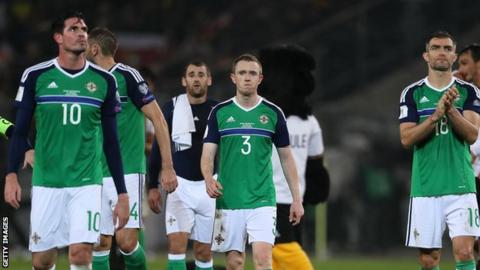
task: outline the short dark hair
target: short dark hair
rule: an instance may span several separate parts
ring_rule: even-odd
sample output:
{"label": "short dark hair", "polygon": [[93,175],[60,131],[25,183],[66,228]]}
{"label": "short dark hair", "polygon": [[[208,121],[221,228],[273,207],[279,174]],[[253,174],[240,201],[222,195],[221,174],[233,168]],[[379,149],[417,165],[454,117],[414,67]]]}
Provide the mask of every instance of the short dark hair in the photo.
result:
{"label": "short dark hair", "polygon": [[211,76],[211,72],[209,67],[208,66],[204,61],[198,60],[195,60],[191,61],[185,65],[183,75],[185,78],[187,70],[189,65],[194,65],[192,66],[200,67],[205,66],[205,67],[207,71],[207,75],[210,76]]}
{"label": "short dark hair", "polygon": [[456,44],[456,42],[452,35],[450,35],[447,31],[439,30],[438,30],[429,35],[425,42],[426,46],[426,50],[428,51],[429,42],[434,38],[438,38],[442,39],[444,38],[448,38],[452,40],[454,47]]}
{"label": "short dark hair", "polygon": [[480,44],[476,43],[472,43],[474,44],[471,44],[462,49],[459,53],[459,55],[465,54],[469,52],[470,52],[471,55],[474,62],[478,62],[480,59]]}
{"label": "short dark hair", "polygon": [[106,56],[114,56],[118,48],[118,43],[115,34],[108,29],[103,27],[96,27],[90,31],[89,34],[89,42],[93,41],[93,42],[98,44],[100,47],[102,54]]}
{"label": "short dark hair", "polygon": [[[252,54],[246,53],[247,54],[243,54],[234,59],[232,63],[232,73],[235,73],[237,63],[241,61],[254,62],[258,63],[259,66],[262,71],[262,65],[258,58]],[[260,72],[261,74],[261,71]]]}
{"label": "short dark hair", "polygon": [[78,11],[70,10],[61,15],[54,20],[51,26],[52,35],[53,34],[58,33],[62,34],[65,26],[65,21],[70,18],[77,18],[81,20],[85,21],[85,17],[82,12]]}

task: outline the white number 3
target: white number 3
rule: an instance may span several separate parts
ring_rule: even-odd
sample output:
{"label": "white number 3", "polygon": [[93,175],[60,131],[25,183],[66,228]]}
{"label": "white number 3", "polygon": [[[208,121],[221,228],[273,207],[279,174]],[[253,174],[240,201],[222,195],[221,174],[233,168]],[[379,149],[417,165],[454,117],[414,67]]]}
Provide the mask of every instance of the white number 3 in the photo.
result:
{"label": "white number 3", "polygon": [[251,151],[251,145],[249,141],[250,137],[251,136],[242,136],[243,140],[244,138],[243,146],[241,150],[241,153],[244,155],[248,155]]}

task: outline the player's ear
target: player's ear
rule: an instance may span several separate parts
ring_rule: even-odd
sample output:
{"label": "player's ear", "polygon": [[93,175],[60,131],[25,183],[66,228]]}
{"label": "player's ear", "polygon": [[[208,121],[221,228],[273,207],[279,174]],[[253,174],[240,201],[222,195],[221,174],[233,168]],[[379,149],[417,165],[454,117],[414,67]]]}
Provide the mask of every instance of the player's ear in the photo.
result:
{"label": "player's ear", "polygon": [[263,80],[263,75],[261,72],[259,75],[259,80],[258,84],[262,84],[261,83]]}
{"label": "player's ear", "polygon": [[428,52],[425,52],[422,54],[424,61],[428,63]]}
{"label": "player's ear", "polygon": [[212,85],[212,77],[213,76],[209,75],[207,77],[207,85],[210,86]]}
{"label": "player's ear", "polygon": [[186,87],[187,86],[187,82],[186,81],[185,76],[182,76],[181,82],[183,87]]}
{"label": "player's ear", "polygon": [[63,35],[60,33],[54,33],[53,36],[53,38],[57,44],[61,44],[63,41]]}
{"label": "player's ear", "polygon": [[234,84],[236,84],[236,78],[234,73],[231,73],[230,76],[231,79]]}

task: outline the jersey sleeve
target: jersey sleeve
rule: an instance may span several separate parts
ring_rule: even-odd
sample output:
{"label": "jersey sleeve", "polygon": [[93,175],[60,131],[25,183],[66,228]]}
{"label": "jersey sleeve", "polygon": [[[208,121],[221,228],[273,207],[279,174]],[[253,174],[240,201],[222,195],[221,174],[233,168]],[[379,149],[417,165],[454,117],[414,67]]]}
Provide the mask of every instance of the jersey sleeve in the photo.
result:
{"label": "jersey sleeve", "polygon": [[418,117],[416,104],[415,104],[413,96],[413,89],[406,89],[402,94],[400,101],[399,120],[400,123],[409,122],[413,122],[417,123],[419,119]]}
{"label": "jersey sleeve", "polygon": [[475,86],[471,85],[471,86],[467,87],[467,97],[464,104],[463,109],[464,110],[469,110],[474,111],[478,113],[480,113],[480,96],[479,89]]}
{"label": "jersey sleeve", "polygon": [[143,78],[137,71],[132,69],[132,72],[125,72],[125,77],[127,88],[127,95],[132,101],[139,110],[144,106],[155,100],[155,97],[150,90],[147,83]]}
{"label": "jersey sleeve", "polygon": [[210,114],[207,120],[207,124],[204,137],[204,143],[210,143],[219,144],[220,138],[220,134],[218,128],[218,124],[216,115],[217,111],[216,106],[210,113]]}
{"label": "jersey sleeve", "polygon": [[36,74],[32,72],[27,75],[25,70],[25,72],[21,79],[15,100],[15,106],[18,108],[28,109],[32,110],[35,106],[35,82],[38,76],[35,76]]}
{"label": "jersey sleeve", "polygon": [[107,94],[105,98],[104,102],[102,106],[102,115],[114,115],[119,112],[121,111],[120,98],[117,89],[117,85],[115,80],[113,76],[109,75],[107,76],[105,76],[105,77],[107,81]]}
{"label": "jersey sleeve", "polygon": [[308,150],[308,155],[309,157],[322,155],[324,151],[324,147],[323,140],[322,131],[318,122],[314,115],[310,116],[309,117],[309,121],[311,124],[312,128],[312,132],[309,139]]}
{"label": "jersey sleeve", "polygon": [[286,120],[286,119],[282,111],[278,110],[277,113],[277,121],[275,129],[275,132],[272,138],[273,143],[274,143],[277,148],[285,147],[290,145],[289,136]]}

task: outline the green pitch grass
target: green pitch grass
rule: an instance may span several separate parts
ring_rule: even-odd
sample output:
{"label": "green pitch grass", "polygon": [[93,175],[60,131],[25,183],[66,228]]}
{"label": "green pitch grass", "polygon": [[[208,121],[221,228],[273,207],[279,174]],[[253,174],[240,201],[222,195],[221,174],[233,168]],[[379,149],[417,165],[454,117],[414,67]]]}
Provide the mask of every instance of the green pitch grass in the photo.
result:
{"label": "green pitch grass", "polygon": [[[326,261],[313,261],[315,269],[326,270],[386,270],[384,269],[393,270],[418,270],[419,266],[415,257],[409,258],[354,258],[348,257],[350,258],[337,258],[329,259]],[[12,258],[11,257],[9,269],[20,270],[31,270],[31,263],[28,259]],[[159,270],[166,269],[166,257],[158,257],[156,258],[149,258],[148,269],[152,269]],[[56,269],[68,269],[68,263],[65,256],[61,256],[57,265]],[[454,263],[447,260],[441,263],[441,269],[454,269]],[[245,268],[247,270],[253,269],[250,255],[247,258],[247,264]],[[220,265],[224,264],[224,259],[220,257],[216,259],[215,263]]]}

